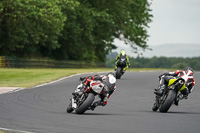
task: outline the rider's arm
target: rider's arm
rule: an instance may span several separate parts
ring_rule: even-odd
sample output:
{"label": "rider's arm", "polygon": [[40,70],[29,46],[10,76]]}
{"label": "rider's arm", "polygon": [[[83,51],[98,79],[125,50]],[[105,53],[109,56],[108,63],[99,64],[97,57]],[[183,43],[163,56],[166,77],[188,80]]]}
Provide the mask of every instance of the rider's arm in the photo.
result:
{"label": "rider's arm", "polygon": [[102,106],[105,106],[107,103],[109,97],[110,99],[111,94],[116,90],[116,85],[115,85],[112,90],[107,93],[103,100]]}
{"label": "rider's arm", "polygon": [[106,96],[102,99],[101,105],[103,106],[107,105],[108,97],[109,99],[109,94],[107,92]]}
{"label": "rider's arm", "polygon": [[109,92],[108,98],[112,95],[115,90],[113,90]]}
{"label": "rider's arm", "polygon": [[89,77],[80,77],[80,81],[82,81],[82,84],[84,85],[84,89],[85,87],[90,85],[90,82],[92,78],[92,76],[87,76]]}
{"label": "rider's arm", "polygon": [[93,80],[93,77],[95,76],[88,76],[86,77],[80,77],[80,81],[85,81],[83,80],[89,79]]}
{"label": "rider's arm", "polygon": [[130,66],[130,64],[128,56],[126,56],[126,58],[128,66]]}
{"label": "rider's arm", "polygon": [[117,61],[119,59],[120,55],[121,54],[117,55],[116,60]]}
{"label": "rider's arm", "polygon": [[102,82],[102,77],[97,75],[95,76],[94,77],[93,75],[92,80],[98,80]]}
{"label": "rider's arm", "polygon": [[173,72],[168,72],[160,75],[159,78],[160,80],[162,76],[176,76],[180,73],[177,71]]}
{"label": "rider's arm", "polygon": [[191,93],[194,87],[195,83],[195,80],[194,77],[192,83],[188,86],[188,90],[190,94]]}

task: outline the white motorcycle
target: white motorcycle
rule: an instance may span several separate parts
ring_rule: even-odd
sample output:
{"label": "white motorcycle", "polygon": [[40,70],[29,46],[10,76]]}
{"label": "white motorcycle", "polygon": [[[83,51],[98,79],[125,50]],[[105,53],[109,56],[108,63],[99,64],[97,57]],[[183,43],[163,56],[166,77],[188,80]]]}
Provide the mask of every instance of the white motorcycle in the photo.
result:
{"label": "white motorcycle", "polygon": [[[86,89],[82,89],[84,85],[82,82],[80,85],[78,85],[74,93],[72,93],[73,97],[72,95],[71,101],[68,107],[67,108],[67,112],[70,113],[75,110],[75,113],[79,114],[83,114],[86,110],[92,110],[92,103],[94,102],[95,98],[96,95],[100,95],[104,93],[109,91],[108,87],[100,81],[97,80],[97,81],[89,79],[86,80],[89,80],[90,85],[87,86]],[[117,81],[113,81],[111,82],[115,82]]]}

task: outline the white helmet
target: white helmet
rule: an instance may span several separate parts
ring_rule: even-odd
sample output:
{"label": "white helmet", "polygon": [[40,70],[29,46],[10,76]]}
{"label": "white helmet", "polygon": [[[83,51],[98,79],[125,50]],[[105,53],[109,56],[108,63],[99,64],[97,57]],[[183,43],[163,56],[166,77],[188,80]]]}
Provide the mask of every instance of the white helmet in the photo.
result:
{"label": "white helmet", "polygon": [[109,83],[112,84],[116,83],[116,79],[113,74],[109,74],[108,76],[109,80]]}

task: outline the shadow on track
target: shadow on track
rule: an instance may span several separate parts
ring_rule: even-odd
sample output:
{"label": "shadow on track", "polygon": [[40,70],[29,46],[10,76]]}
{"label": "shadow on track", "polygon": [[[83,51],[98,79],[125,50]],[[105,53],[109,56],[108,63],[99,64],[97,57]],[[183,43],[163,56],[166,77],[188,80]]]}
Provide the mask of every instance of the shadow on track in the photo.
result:
{"label": "shadow on track", "polygon": [[93,116],[102,115],[119,115],[117,116],[121,115],[125,115],[123,114],[118,114],[114,113],[116,114],[108,113],[87,113],[81,114],[77,114],[73,112],[73,113],[70,114],[77,115],[92,115],[90,116],[95,115]]}
{"label": "shadow on track", "polygon": [[173,114],[200,114],[200,112],[178,112],[172,111],[174,112],[168,112],[166,113]]}
{"label": "shadow on track", "polygon": [[164,113],[157,111],[156,112],[152,111],[141,111],[139,112],[150,113],[154,113],[167,114],[200,114],[200,112],[184,112],[176,111],[178,112],[172,111],[171,111]]}

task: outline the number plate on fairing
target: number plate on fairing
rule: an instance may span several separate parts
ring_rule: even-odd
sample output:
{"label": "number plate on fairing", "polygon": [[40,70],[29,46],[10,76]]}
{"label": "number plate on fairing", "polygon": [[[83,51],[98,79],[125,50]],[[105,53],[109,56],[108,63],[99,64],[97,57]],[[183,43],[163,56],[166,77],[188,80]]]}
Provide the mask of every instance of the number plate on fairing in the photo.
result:
{"label": "number plate on fairing", "polygon": [[104,85],[100,82],[96,81],[92,81],[91,84],[92,89],[97,93],[100,94],[102,90]]}

